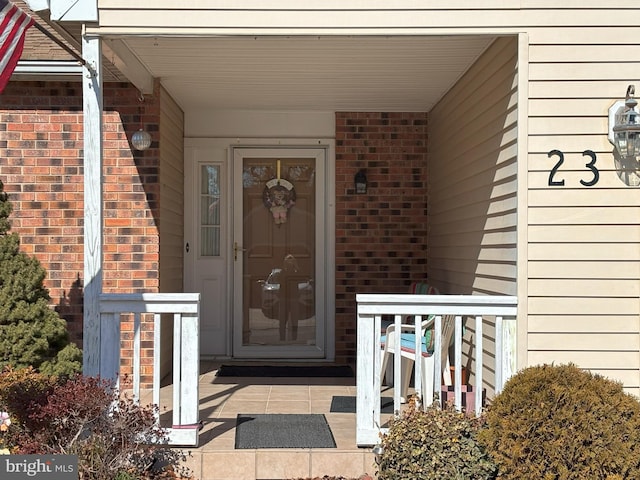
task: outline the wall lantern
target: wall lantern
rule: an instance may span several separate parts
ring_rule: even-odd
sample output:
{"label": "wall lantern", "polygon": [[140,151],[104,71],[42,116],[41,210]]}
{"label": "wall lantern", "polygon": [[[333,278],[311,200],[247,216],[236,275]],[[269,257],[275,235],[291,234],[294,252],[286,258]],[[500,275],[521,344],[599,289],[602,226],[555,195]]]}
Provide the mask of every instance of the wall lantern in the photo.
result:
{"label": "wall lantern", "polygon": [[635,85],[629,85],[627,89],[626,98],[625,102],[621,100],[614,103],[609,110],[609,126],[608,139],[614,146],[620,157],[624,159],[633,158],[640,156],[640,115],[636,110],[637,102],[633,97],[635,90]]}
{"label": "wall lantern", "polygon": [[367,194],[367,180],[365,172],[362,168],[355,174],[354,181],[356,194]]}
{"label": "wall lantern", "polygon": [[[147,150],[151,145],[152,139],[150,134],[144,130],[142,118],[143,118],[143,108],[141,104],[139,111],[140,121],[140,129],[133,134],[131,138],[131,143],[133,147],[137,150],[142,151]],[[144,102],[144,97],[141,92],[139,100],[142,105]]]}

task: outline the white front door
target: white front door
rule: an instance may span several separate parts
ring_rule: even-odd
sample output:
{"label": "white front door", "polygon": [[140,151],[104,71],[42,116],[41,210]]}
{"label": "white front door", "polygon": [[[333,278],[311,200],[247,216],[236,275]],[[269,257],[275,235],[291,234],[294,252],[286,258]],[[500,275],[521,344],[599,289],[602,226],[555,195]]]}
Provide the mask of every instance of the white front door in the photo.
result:
{"label": "white front door", "polygon": [[233,148],[234,189],[233,206],[233,265],[234,285],[233,357],[272,358],[325,358],[325,286],[324,245],[325,207],[324,182],[327,152],[321,148],[245,148]]}
{"label": "white front door", "polygon": [[231,190],[229,184],[228,149],[210,142],[190,140],[185,149],[185,265],[184,280],[186,292],[197,292],[201,293],[200,318],[200,351],[203,356],[228,357],[231,353],[230,305],[229,296],[232,291],[230,287],[228,268],[230,250],[228,236],[229,211]]}
{"label": "white front door", "polygon": [[333,278],[333,267],[325,262],[331,257],[333,232],[328,199],[333,198],[333,192],[326,180],[328,166],[327,149],[315,147],[233,147],[221,140],[205,139],[188,139],[185,144],[185,291],[201,293],[201,354],[206,357],[267,358],[297,359],[332,358],[333,320],[331,290],[326,278]]}

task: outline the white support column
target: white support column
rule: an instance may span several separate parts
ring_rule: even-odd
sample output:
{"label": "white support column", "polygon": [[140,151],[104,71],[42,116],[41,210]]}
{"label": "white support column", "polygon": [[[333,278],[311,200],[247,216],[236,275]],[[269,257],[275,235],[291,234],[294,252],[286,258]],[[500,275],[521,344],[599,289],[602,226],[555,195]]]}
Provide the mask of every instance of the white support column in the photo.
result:
{"label": "white support column", "polygon": [[102,123],[103,102],[102,81],[101,45],[99,37],[82,36],[82,54],[87,63],[83,68],[84,155],[84,303],[83,326],[83,374],[96,377],[100,371],[100,308],[99,297],[102,292]]}

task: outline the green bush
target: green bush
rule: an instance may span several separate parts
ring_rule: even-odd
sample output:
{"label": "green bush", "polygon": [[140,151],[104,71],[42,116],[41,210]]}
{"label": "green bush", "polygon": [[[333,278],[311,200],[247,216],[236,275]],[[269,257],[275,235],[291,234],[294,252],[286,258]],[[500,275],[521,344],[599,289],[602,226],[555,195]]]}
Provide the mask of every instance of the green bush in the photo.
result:
{"label": "green bush", "polygon": [[46,272],[37,259],[29,256],[20,251],[20,242],[17,234],[9,233],[10,227],[9,216],[13,208],[0,180],[0,369],[8,365],[18,368],[33,366],[44,373],[60,375],[71,375],[80,371],[82,367],[82,357],[80,349],[74,344],[70,343],[65,321],[49,306],[50,299],[48,291],[43,284]]}
{"label": "green bush", "polygon": [[483,424],[483,420],[457,411],[450,404],[442,409],[436,406],[432,406],[423,411],[411,403],[402,416],[391,423],[388,433],[383,436],[381,443],[384,452],[379,457],[378,480],[397,480],[436,479],[441,480],[470,479],[479,480],[495,478],[496,467],[477,442],[477,435]]}
{"label": "green bush", "polygon": [[545,479],[564,480],[640,478],[640,402],[634,397],[624,392],[620,384],[604,377],[581,370],[573,364],[559,366],[545,365],[527,368],[511,378],[489,408],[487,414],[487,428],[481,432],[479,438],[498,466],[500,479]]}
{"label": "green bush", "polygon": [[84,480],[105,480],[109,479],[132,480],[186,478],[190,473],[183,465],[185,457],[181,452],[166,445],[166,431],[156,426],[155,417],[158,407],[142,406],[119,394],[110,383],[95,378],[78,375],[71,377],[49,377],[29,368],[17,370],[7,369],[0,374],[0,411],[7,411],[11,418],[11,424],[1,440],[1,446],[16,454],[63,454],[78,455],[79,476]]}

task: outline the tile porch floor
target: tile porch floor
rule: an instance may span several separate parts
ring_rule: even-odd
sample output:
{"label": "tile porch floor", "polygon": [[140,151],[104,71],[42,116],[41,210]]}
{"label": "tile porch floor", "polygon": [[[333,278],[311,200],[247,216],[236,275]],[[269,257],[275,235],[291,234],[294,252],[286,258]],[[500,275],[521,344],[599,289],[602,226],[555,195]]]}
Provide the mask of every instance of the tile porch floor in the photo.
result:
{"label": "tile porch floor", "polygon": [[[201,365],[200,386],[200,419],[205,423],[200,435],[199,447],[181,450],[190,453],[189,466],[198,480],[277,480],[320,477],[327,475],[357,478],[365,473],[375,476],[374,456],[369,448],[357,448],[355,440],[355,413],[331,413],[330,408],[333,395],[356,396],[355,378],[290,378],[216,377],[218,363],[205,362]],[[236,416],[240,413],[325,413],[337,445],[336,449],[259,449],[255,450],[235,449],[235,430]],[[171,398],[170,387],[164,387],[160,402],[164,404],[164,398]]]}

